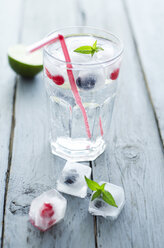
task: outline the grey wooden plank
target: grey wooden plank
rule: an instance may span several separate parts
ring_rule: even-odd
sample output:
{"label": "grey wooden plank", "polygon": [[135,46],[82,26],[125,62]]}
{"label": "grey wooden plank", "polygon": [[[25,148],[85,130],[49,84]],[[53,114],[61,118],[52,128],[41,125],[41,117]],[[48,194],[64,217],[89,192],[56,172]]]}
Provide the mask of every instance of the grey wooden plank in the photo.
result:
{"label": "grey wooden plank", "polygon": [[[16,99],[16,121],[14,142],[13,149],[12,165],[10,175],[9,188],[7,198],[7,203],[5,221],[5,228],[4,247],[52,247],[58,248],[69,247],[95,247],[94,242],[94,225],[92,216],[87,211],[89,198],[83,199],[66,196],[68,204],[65,220],[45,233],[42,233],[33,227],[28,221],[28,215],[29,205],[32,199],[39,194],[49,188],[55,187],[56,181],[66,161],[51,154],[48,142],[49,123],[48,104],[43,83],[42,74],[39,74],[34,80],[28,81],[19,78]],[[33,1],[26,1],[24,19],[24,24],[22,38],[23,41],[29,43],[36,39],[37,40],[52,29],[58,28],[58,26],[65,25],[65,20],[67,20],[67,25],[75,24],[75,13],[72,9],[76,6],[73,1],[68,3],[64,1],[39,1],[41,0]],[[62,8],[65,4],[65,9]],[[61,13],[64,18],[61,18]]]}
{"label": "grey wooden plank", "polygon": [[163,109],[164,105],[164,99],[163,94],[164,90],[164,86],[163,82],[164,74],[163,66],[164,60],[163,56],[164,50],[163,46],[164,42],[164,30],[163,26],[164,20],[164,1],[158,0],[157,1],[153,0],[148,1],[148,0],[142,2],[141,0],[132,2],[133,1],[126,0],[126,6],[129,17],[129,20],[133,29],[134,35],[136,40],[136,44],[140,57],[150,94],[155,111],[160,131],[164,145],[164,113]]}
{"label": "grey wooden plank", "polygon": [[[110,138],[110,142],[108,148],[105,153],[98,158],[93,165],[93,178],[98,181],[102,180],[109,180],[113,183],[124,187],[126,198],[126,206],[116,222],[111,222],[102,218],[97,218],[97,247],[102,248],[110,247],[125,248],[135,247],[139,248],[146,247],[158,247],[162,248],[164,241],[163,237],[164,227],[163,211],[164,203],[163,199],[164,189],[164,161],[163,150],[151,104],[148,96],[143,77],[129,25],[124,11],[124,7],[121,1],[101,0],[103,1],[83,1],[82,7],[86,17],[86,24],[95,25],[109,30],[123,38],[125,46],[124,58],[119,80],[119,86],[116,100],[111,128],[109,132]],[[94,5],[94,9],[90,7]],[[141,25],[137,27],[139,29]]]}
{"label": "grey wooden plank", "polygon": [[5,1],[1,1],[0,14],[0,38],[1,36],[0,43],[0,203],[1,201],[0,210],[0,247],[1,245],[1,236],[3,220],[4,196],[5,192],[7,173],[10,156],[9,151],[10,138],[12,118],[13,104],[14,91],[15,83],[15,74],[11,70],[8,65],[7,58],[7,51],[9,44],[10,46],[12,41],[14,43],[18,41],[18,36],[20,24],[20,16],[21,0],[16,0],[12,9],[8,8],[11,2],[7,0]]}

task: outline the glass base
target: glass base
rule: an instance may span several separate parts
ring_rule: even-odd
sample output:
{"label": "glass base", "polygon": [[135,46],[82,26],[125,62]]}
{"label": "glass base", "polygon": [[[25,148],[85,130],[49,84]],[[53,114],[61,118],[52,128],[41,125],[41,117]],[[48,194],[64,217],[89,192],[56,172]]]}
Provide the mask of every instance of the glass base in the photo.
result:
{"label": "glass base", "polygon": [[106,147],[105,142],[102,138],[103,137],[97,138],[97,140],[95,142],[87,140],[88,139],[73,139],[66,137],[61,137],[57,138],[56,142],[54,142],[51,140],[50,142],[52,153],[63,158],[67,160],[74,161],[91,161],[95,160],[98,156],[104,152],[105,148]]}

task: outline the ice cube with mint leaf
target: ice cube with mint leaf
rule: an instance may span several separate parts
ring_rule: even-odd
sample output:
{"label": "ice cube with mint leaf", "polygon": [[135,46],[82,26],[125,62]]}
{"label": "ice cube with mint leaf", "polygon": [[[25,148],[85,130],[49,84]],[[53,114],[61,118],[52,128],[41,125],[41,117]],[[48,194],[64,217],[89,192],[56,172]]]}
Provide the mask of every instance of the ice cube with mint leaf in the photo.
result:
{"label": "ice cube with mint leaf", "polygon": [[91,54],[92,57],[94,54],[100,52],[98,51],[102,51],[104,50],[101,46],[97,46],[97,39],[93,44],[92,46],[87,45],[83,46],[80,47],[75,49],[74,52],[84,54]]}
{"label": "ice cube with mint leaf", "polygon": [[125,196],[123,188],[113,184],[106,182],[101,182],[97,183],[85,177],[86,182],[89,188],[93,191],[89,205],[89,212],[93,215],[106,217],[112,220],[117,219],[120,213],[124,206],[125,202]]}

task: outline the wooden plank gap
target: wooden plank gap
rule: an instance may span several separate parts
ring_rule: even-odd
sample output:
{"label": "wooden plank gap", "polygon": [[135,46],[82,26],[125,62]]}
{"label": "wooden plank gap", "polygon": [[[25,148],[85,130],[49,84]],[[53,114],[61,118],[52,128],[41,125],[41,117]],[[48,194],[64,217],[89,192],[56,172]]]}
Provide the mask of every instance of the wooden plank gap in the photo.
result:
{"label": "wooden plank gap", "polygon": [[10,176],[11,164],[12,160],[13,142],[14,138],[15,122],[16,122],[15,117],[15,113],[16,97],[17,85],[18,79],[18,75],[15,80],[14,92],[13,97],[13,103],[12,116],[12,120],[10,136],[9,149],[8,161],[8,165],[6,173],[5,186],[5,193],[4,198],[3,211],[2,228],[1,244],[1,248],[3,248],[4,234],[5,227],[5,223],[6,205],[7,200],[8,186]]}
{"label": "wooden plank gap", "polygon": [[98,217],[94,216],[94,227],[95,241],[95,248],[98,248],[97,235],[97,218]]}
{"label": "wooden plank gap", "polygon": [[86,18],[86,14],[84,8],[83,8],[81,0],[77,0],[76,4],[77,12],[78,14],[79,12],[80,20],[80,25],[82,26],[86,26],[86,22],[87,22]]}
{"label": "wooden plank gap", "polygon": [[136,51],[137,57],[138,55],[138,61],[141,69],[142,77],[143,75],[143,80],[144,80],[147,91],[149,101],[150,101],[152,107],[157,128],[160,140],[162,145],[164,145],[160,128],[159,123],[155,109],[150,91],[148,82],[145,71],[144,70],[143,64],[142,61],[138,47],[138,46],[133,29],[131,19],[130,21],[130,17],[127,7],[126,2],[125,0],[121,1],[123,2],[123,6],[127,19],[128,24],[131,32],[133,43],[134,43],[134,47]]}
{"label": "wooden plank gap", "polygon": [[[93,216],[94,225],[94,229],[95,243],[95,248],[98,248],[97,235],[97,217],[95,216]],[[94,167],[93,162],[89,162],[89,164],[92,170],[91,174],[91,178],[93,181],[93,165]]]}

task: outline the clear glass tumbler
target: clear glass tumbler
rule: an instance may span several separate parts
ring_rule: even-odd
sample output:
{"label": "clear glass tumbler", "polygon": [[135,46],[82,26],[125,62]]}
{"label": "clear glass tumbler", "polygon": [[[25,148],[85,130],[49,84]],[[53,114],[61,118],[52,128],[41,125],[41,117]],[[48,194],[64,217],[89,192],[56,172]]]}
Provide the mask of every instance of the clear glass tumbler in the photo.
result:
{"label": "clear glass tumbler", "polygon": [[[78,161],[90,161],[96,159],[105,150],[109,137],[109,132],[117,86],[117,78],[119,73],[121,60],[123,51],[123,45],[119,38],[112,34],[105,31],[90,27],[70,27],[53,32],[54,36],[63,35],[66,43],[71,60],[71,63],[66,61],[62,51],[60,41],[47,45],[44,49],[44,77],[46,88],[50,101],[51,127],[50,142],[52,153],[57,155],[67,160]],[[81,46],[92,46],[96,42],[101,49],[93,54],[76,53],[74,50]],[[69,71],[72,73],[82,106],[80,106],[70,84]]]}

